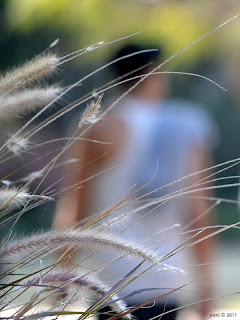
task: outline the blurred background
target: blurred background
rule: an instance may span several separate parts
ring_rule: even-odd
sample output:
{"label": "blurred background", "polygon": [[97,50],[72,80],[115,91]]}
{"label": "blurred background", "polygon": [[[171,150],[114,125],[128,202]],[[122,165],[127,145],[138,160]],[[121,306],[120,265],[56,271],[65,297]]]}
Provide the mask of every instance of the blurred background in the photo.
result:
{"label": "blurred background", "polygon": [[[82,48],[91,48],[85,54],[62,66],[59,74],[49,81],[59,82],[63,86],[71,84],[108,61],[113,53],[123,42],[116,43],[91,51],[94,45],[103,41],[108,42],[140,31],[142,32],[132,38],[130,42],[155,43],[163,48],[165,58],[169,57],[226,20],[239,13],[239,0],[219,0],[215,1],[203,0],[199,1],[191,0],[69,0],[0,0],[0,69],[2,73],[13,66],[25,61],[46,50],[58,38],[58,44],[52,49],[61,56]],[[214,157],[215,164],[230,160],[239,157],[240,135],[240,92],[239,88],[240,78],[240,39],[239,35],[240,25],[240,18],[198,43],[182,54],[178,56],[165,66],[166,71],[176,71],[196,73],[212,79],[228,90],[228,93],[203,79],[182,75],[169,75],[172,85],[172,96],[183,98],[201,105],[206,108],[215,120],[220,132],[220,137]],[[23,216],[19,223],[18,230],[24,232],[50,227],[54,210],[53,204],[50,212],[45,208],[41,209],[41,216],[38,211]],[[238,260],[239,248],[239,232],[235,230],[229,230],[221,235],[221,260]],[[74,90],[66,99],[71,101],[105,83],[107,79],[105,73],[101,71],[83,85]],[[222,204],[217,207],[217,223],[222,224],[236,223],[239,219],[239,210],[235,204]],[[41,137],[35,138],[41,140],[62,137],[66,134],[66,120],[55,122]],[[223,277],[223,281],[219,285],[219,294],[226,294],[238,289],[238,282],[235,278]],[[236,186],[217,190],[217,197],[237,200],[238,192]],[[220,277],[223,273],[234,274],[240,263],[236,261],[228,265],[220,264],[217,270]],[[1,140],[6,139],[6,132],[11,132],[21,125],[21,118],[6,126],[1,124]],[[239,176],[239,166],[234,166],[221,175]],[[13,162],[8,164],[7,171],[11,171],[19,165]],[[77,112],[68,114],[69,124]],[[0,168],[1,174],[6,172],[6,168]],[[56,178],[57,172],[51,178],[53,182]],[[237,177],[232,182],[239,182]]]}

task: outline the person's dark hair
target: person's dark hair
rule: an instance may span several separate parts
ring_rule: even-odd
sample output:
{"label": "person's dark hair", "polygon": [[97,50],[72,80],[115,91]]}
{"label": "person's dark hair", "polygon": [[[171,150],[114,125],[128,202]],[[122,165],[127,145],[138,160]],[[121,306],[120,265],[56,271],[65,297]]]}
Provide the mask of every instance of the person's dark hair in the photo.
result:
{"label": "person's dark hair", "polygon": [[[139,53],[130,57],[123,59],[119,60],[112,65],[112,70],[116,77],[120,77],[124,80],[129,79],[133,77],[138,76],[144,74],[148,70],[152,63],[158,63],[161,58],[161,50],[156,46],[147,46],[132,44],[127,44],[118,50],[116,54],[112,57],[112,61],[131,54],[141,51],[149,49],[158,49],[154,51],[152,51]],[[130,83],[126,82],[126,86],[133,84],[132,80]],[[135,82],[140,79],[136,79]]]}

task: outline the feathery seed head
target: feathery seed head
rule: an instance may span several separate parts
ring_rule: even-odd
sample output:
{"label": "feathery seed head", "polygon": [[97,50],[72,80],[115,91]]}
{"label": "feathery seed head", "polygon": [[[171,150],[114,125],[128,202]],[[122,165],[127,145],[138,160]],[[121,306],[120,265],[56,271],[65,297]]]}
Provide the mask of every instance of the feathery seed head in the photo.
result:
{"label": "feathery seed head", "polygon": [[15,187],[10,187],[12,188],[6,187],[2,187],[0,190],[0,210],[4,208],[5,209],[7,209],[15,207],[19,207],[23,206],[28,202],[31,195],[29,194],[27,189],[24,187],[17,188]]}
{"label": "feathery seed head", "polygon": [[17,93],[0,97],[0,119],[2,119],[19,114],[24,114],[32,111],[39,107],[43,106],[55,99],[61,92],[61,89],[53,86],[52,87],[44,88],[27,89]]}
{"label": "feathery seed head", "polygon": [[152,251],[142,248],[138,245],[104,233],[97,233],[93,230],[66,230],[64,231],[53,231],[38,235],[27,238],[28,239],[19,240],[16,242],[10,243],[5,247],[0,249],[0,257],[3,258],[8,256],[25,255],[36,250],[43,249],[53,248],[53,245],[57,251],[57,249],[64,245],[72,244],[76,244],[80,249],[81,247],[88,248],[105,248],[105,250],[115,250],[123,253],[124,255],[136,257],[139,259],[143,259],[148,262],[152,264],[158,263],[159,259]]}
{"label": "feathery seed head", "polygon": [[101,106],[101,102],[103,95],[104,94],[101,94],[96,102],[93,102],[93,100],[90,104],[85,110],[82,115],[79,123],[79,127],[80,127],[84,124],[93,124],[97,122],[101,119],[101,116],[99,114]]}
{"label": "feathery seed head", "polygon": [[26,152],[31,146],[31,144],[28,138],[20,135],[15,135],[17,136],[13,136],[13,138],[10,138],[8,143],[7,144],[7,149],[12,153],[17,156],[19,156],[22,152]]}
{"label": "feathery seed head", "polygon": [[[41,279],[41,283],[44,284],[51,285],[51,284],[55,285],[60,282],[64,288],[64,289],[69,287],[76,286],[82,290],[78,291],[78,294],[72,299],[71,304],[81,301],[82,303],[84,299],[89,292],[95,295],[95,297],[102,297],[111,289],[103,283],[98,279],[94,277],[89,275],[86,277],[75,274],[70,274],[66,272],[61,273],[50,273],[43,277]],[[124,301],[120,299],[116,293],[112,298],[114,302],[110,304],[111,309],[119,313],[126,311],[127,307]],[[35,277],[27,282],[30,286],[31,284],[40,283],[40,278]],[[132,319],[132,315],[128,314],[124,316],[124,319],[128,320]]]}
{"label": "feathery seed head", "polygon": [[30,201],[43,199],[44,200],[52,200],[52,198],[45,196],[37,195],[33,195],[29,193],[27,188],[25,187],[3,187],[1,188],[0,189],[0,210],[5,209],[13,208],[17,208],[21,207],[25,205]]}
{"label": "feathery seed head", "polygon": [[6,94],[20,88],[24,87],[25,85],[41,79],[46,77],[50,75],[57,70],[57,65],[58,67],[59,60],[57,56],[53,54],[46,54],[48,55],[39,56],[19,67],[7,73],[2,77],[0,79],[0,95]]}

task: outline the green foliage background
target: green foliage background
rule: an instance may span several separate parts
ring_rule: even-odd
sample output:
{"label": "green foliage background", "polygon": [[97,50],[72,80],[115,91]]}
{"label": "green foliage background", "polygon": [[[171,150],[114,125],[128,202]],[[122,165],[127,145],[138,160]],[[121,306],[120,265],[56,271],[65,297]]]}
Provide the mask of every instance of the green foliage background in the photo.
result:
{"label": "green foliage background", "polygon": [[[81,45],[87,46],[100,41],[105,40],[116,39],[135,32],[142,31],[140,38],[144,42],[149,42],[163,43],[166,50],[166,55],[172,54],[178,51],[188,44],[204,34],[213,27],[214,23],[211,13],[215,10],[215,5],[210,5],[210,10],[206,11],[206,6],[209,6],[209,1],[201,0],[201,6],[194,1],[154,1],[143,1],[123,0],[119,1],[109,0],[56,0],[52,1],[44,0],[9,0],[7,3],[6,17],[9,28],[22,33],[41,27],[62,29],[71,38],[72,48],[77,48]],[[205,40],[195,46],[185,54],[174,60],[174,65],[179,65],[183,63],[188,69],[193,64],[205,57],[214,55],[218,45],[216,37],[212,37]],[[109,46],[104,50],[100,51],[102,55],[106,55],[106,51],[112,50]],[[136,41],[139,41],[139,37],[136,37]]]}

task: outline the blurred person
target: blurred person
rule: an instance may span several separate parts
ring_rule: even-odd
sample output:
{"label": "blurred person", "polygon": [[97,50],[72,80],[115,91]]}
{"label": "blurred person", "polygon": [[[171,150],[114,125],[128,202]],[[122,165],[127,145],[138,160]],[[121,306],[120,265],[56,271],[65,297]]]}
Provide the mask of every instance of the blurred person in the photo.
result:
{"label": "blurred person", "polygon": [[[119,202],[112,215],[99,228],[139,244],[156,251],[160,258],[167,255],[187,241],[196,233],[179,234],[183,231],[212,225],[212,214],[201,216],[211,204],[206,200],[210,195],[209,190],[198,191],[187,197],[178,197],[154,206],[134,212],[134,203],[129,203],[134,199],[143,196],[137,203],[139,207],[148,201],[165,196],[183,188],[193,185],[211,173],[203,172],[168,186],[160,188],[189,174],[200,171],[211,166],[211,153],[215,143],[216,129],[207,113],[200,108],[184,101],[169,99],[169,85],[167,76],[154,74],[145,79],[121,101],[119,105],[90,129],[84,138],[108,142],[113,144],[103,144],[84,141],[75,144],[70,153],[70,157],[79,158],[79,165],[74,164],[68,171],[74,173],[69,175],[66,185],[70,186],[83,181],[82,187],[61,197],[58,203],[54,226],[59,229],[68,227],[94,214],[102,212]],[[169,310],[173,310],[186,303],[202,300],[212,296],[213,286],[212,275],[209,266],[203,266],[196,268],[183,268],[191,265],[208,263],[213,255],[214,244],[211,238],[169,257],[162,265],[155,266],[120,292],[121,296],[143,289],[151,289],[131,296],[126,299],[129,306],[135,306],[160,295],[167,295],[151,304],[132,313],[140,319],[148,319]],[[145,74],[158,65],[161,54],[161,50],[141,53],[114,63],[113,70],[116,76],[126,81],[119,88],[120,93],[126,92],[139,78],[133,80],[129,78]],[[113,285],[137,265],[137,261],[130,261],[126,256],[99,272],[101,279]],[[96,268],[119,256],[115,253],[104,253],[97,250],[87,266]],[[118,51],[113,60],[146,48],[140,46],[129,44]],[[209,306],[204,302],[198,307],[203,320],[207,314]],[[163,316],[162,319],[176,319],[176,310]],[[195,288],[188,286],[175,290],[191,281],[195,282]],[[100,172],[104,172],[92,179],[87,179]],[[110,316],[101,315],[98,319],[105,319]],[[137,193],[129,197],[136,189],[140,189]],[[157,190],[146,197],[152,190]],[[85,168],[74,171],[82,166]],[[193,241],[201,238],[196,236]],[[115,168],[109,171],[104,171],[110,168]],[[184,269],[185,273],[177,268]]]}

